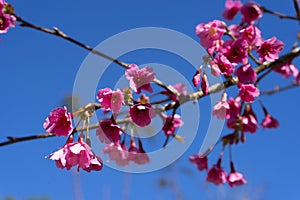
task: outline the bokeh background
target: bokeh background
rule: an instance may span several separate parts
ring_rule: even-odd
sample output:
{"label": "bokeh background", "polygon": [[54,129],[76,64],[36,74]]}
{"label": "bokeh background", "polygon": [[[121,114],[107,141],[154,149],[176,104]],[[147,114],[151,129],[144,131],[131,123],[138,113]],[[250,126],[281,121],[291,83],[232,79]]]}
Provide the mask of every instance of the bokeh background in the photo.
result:
{"label": "bokeh background", "polygon": [[[188,156],[198,152],[209,122],[211,112],[209,98],[204,99],[199,103],[201,110],[201,119],[197,137],[186,153],[173,164],[159,171],[143,174],[132,174],[120,172],[106,167],[100,172],[87,173],[57,169],[54,163],[44,157],[64,144],[64,138],[50,138],[4,146],[0,148],[0,198],[13,197],[17,199],[76,199],[183,199],[262,199],[266,200],[283,199],[300,200],[299,185],[300,172],[298,168],[300,163],[299,154],[300,139],[298,126],[299,120],[299,89],[297,88],[270,96],[263,96],[262,99],[270,113],[280,120],[280,128],[272,130],[260,130],[253,135],[248,135],[246,144],[232,147],[237,170],[245,174],[248,184],[237,188],[230,188],[226,185],[217,187],[204,181],[206,173],[197,171],[188,161]],[[89,52],[63,40],[28,28],[17,27],[1,37],[0,49],[1,61],[0,86],[1,92],[0,140],[4,141],[8,135],[19,137],[44,132],[42,125],[46,117],[53,108],[63,105],[71,94],[75,77],[78,69]],[[84,0],[54,2],[33,0],[27,1],[12,0],[8,2],[15,6],[16,14],[33,23],[50,28],[56,26],[71,36],[93,47],[109,37],[123,31],[134,28],[151,26],[169,28],[183,33],[197,40],[194,29],[197,24],[221,18],[225,0],[217,0],[208,2],[191,0],[187,2],[161,1],[108,1]],[[266,39],[274,35],[286,43],[283,53],[290,51],[300,27],[296,21],[282,20],[266,14],[258,25]],[[184,62],[164,53],[146,51],[129,54],[121,58],[130,63],[163,63],[173,67],[191,79],[194,73],[193,69],[184,66]],[[262,0],[256,1],[270,9],[293,15],[294,11],[292,1],[281,1]],[[283,79],[277,74],[272,74],[259,85],[264,89],[270,89],[278,85],[288,85],[292,79]],[[123,69],[113,64],[107,73],[112,76],[123,73]],[[219,145],[209,157],[210,166],[216,162],[220,147]],[[109,78],[98,87],[105,87],[111,85]],[[259,106],[255,105],[260,121],[263,116]],[[224,134],[230,132],[224,127]],[[296,66],[300,62],[295,60]]]}

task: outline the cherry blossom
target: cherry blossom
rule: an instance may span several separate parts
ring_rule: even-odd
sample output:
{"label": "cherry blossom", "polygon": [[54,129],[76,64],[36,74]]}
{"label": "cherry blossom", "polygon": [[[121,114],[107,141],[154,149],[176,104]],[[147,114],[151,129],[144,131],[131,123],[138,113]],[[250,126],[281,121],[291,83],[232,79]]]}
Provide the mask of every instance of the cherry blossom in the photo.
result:
{"label": "cherry blossom", "polygon": [[272,62],[273,61],[277,59],[279,54],[282,50],[284,46],[284,43],[276,38],[277,37],[273,37],[269,39],[262,42],[261,44],[262,45],[258,47],[257,52],[259,54],[259,58],[261,62],[268,61]]}
{"label": "cherry blossom", "polygon": [[201,157],[203,156],[199,154],[194,154],[196,155],[193,155],[189,157],[189,161],[193,164],[197,166],[198,170],[202,171],[203,170],[207,170],[208,168],[208,160],[206,156],[205,157]]}
{"label": "cherry blossom", "polygon": [[181,119],[180,115],[176,114],[172,117],[172,115],[170,116],[166,116],[165,119],[164,125],[162,129],[164,132],[166,136],[174,136],[175,134],[176,129],[181,126],[183,125],[183,121]]}
{"label": "cherry blossom", "polygon": [[241,66],[235,70],[235,75],[238,77],[239,83],[249,83],[249,82],[253,83],[257,80],[257,76],[256,72],[255,72],[250,64],[245,65]]}
{"label": "cherry blossom", "polygon": [[236,64],[240,63],[245,64],[248,62],[248,44],[246,40],[242,39],[238,39],[234,41],[232,40],[227,40],[222,47],[221,51],[231,63]]}
{"label": "cherry blossom", "polygon": [[252,84],[238,84],[239,90],[239,96],[240,96],[242,101],[249,102],[254,102],[254,98],[260,95],[260,93],[258,89]]}
{"label": "cherry blossom", "polygon": [[201,89],[204,95],[207,95],[209,92],[209,85],[206,73],[204,73],[202,74],[201,85]]}
{"label": "cherry blossom", "polygon": [[234,70],[234,67],[232,63],[221,53],[217,54],[214,58],[214,60],[213,60],[216,65],[219,69],[221,74],[224,74],[228,76],[232,74]]}
{"label": "cherry blossom", "polygon": [[276,128],[280,125],[279,124],[278,120],[273,117],[268,113],[265,116],[265,117],[261,123],[261,126],[264,128]]}
{"label": "cherry blossom", "polygon": [[111,143],[105,146],[102,152],[104,153],[102,154],[108,154],[111,161],[115,161],[118,166],[124,166],[128,165],[129,161],[129,153],[124,143],[123,144],[119,144]]}
{"label": "cherry blossom", "polygon": [[225,3],[225,5],[226,9],[223,11],[222,15],[225,19],[230,20],[232,20],[238,12],[241,7],[242,7],[242,3],[238,0],[238,1],[227,0]]}
{"label": "cherry blossom", "polygon": [[156,112],[155,111],[152,107],[151,104],[145,103],[147,104],[143,104],[139,103],[138,104],[134,104],[134,105],[130,107],[129,112],[130,117],[133,122],[139,126],[142,127],[149,125],[151,122],[151,118],[153,118],[156,116]]}
{"label": "cherry blossom", "polygon": [[230,108],[230,107],[227,101],[227,93],[224,92],[222,95],[221,101],[218,102],[214,105],[212,115],[217,117],[219,119],[224,119],[226,118],[227,110],[231,109]]}
{"label": "cherry blossom", "polygon": [[100,89],[97,94],[97,98],[105,112],[107,112],[111,110],[115,113],[118,113],[120,110],[122,106],[123,98],[124,100],[123,94],[119,89],[116,91],[114,91],[109,88],[103,88],[105,89]]}
{"label": "cherry blossom", "polygon": [[227,180],[230,187],[236,186],[240,186],[246,184],[247,182],[244,178],[242,174],[235,171],[233,162],[231,162],[231,171],[229,175],[228,173]]}
{"label": "cherry blossom", "polygon": [[73,130],[72,121],[72,117],[71,113],[68,113],[66,107],[62,108],[62,106],[51,111],[49,115],[46,119],[43,125],[43,127],[47,130],[45,131],[49,133],[53,133],[57,136],[66,136],[70,134]]}
{"label": "cherry blossom", "polygon": [[240,11],[242,15],[242,21],[247,23],[252,24],[260,18],[261,18],[263,13],[262,12],[259,6],[259,5],[254,2],[246,2],[240,9]]}
{"label": "cherry blossom", "polygon": [[101,142],[104,142],[108,144],[111,143],[119,143],[120,139],[121,129],[116,123],[113,117],[111,118],[113,119],[105,119],[100,121],[99,123],[100,127],[96,130],[96,134]]}
{"label": "cherry blossom", "polygon": [[214,165],[211,169],[209,169],[207,176],[206,181],[213,183],[217,185],[224,184],[226,181],[226,173],[221,166],[221,159],[219,159],[218,163]]}

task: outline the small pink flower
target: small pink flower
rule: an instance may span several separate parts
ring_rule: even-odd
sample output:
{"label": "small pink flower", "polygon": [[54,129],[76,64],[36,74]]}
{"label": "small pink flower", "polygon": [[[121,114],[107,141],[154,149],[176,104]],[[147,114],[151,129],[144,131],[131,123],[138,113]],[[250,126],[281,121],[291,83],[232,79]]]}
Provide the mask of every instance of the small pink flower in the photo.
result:
{"label": "small pink flower", "polygon": [[226,117],[227,110],[231,108],[230,107],[228,103],[227,102],[227,93],[224,92],[222,95],[221,101],[217,102],[216,104],[213,108],[213,110],[212,115],[217,117],[219,119],[225,119]]}
{"label": "small pink flower", "polygon": [[139,148],[137,148],[135,143],[133,139],[132,138],[129,150],[129,159],[135,163],[141,165],[145,164],[150,162],[150,160],[147,154],[144,150],[142,146],[142,143],[139,139]]}
{"label": "small pink flower", "polygon": [[167,116],[165,119],[164,125],[162,129],[164,132],[166,136],[174,136],[175,134],[176,129],[181,126],[183,125],[183,121],[181,119],[180,115],[176,114],[175,114],[172,120],[172,114],[171,116]]}
{"label": "small pink flower", "polygon": [[288,62],[287,62],[278,67],[277,67],[272,70],[280,74],[282,77],[287,78],[291,77],[292,76],[297,77],[297,76],[299,73],[299,71],[295,65],[290,62],[292,61]]}
{"label": "small pink flower", "polygon": [[242,101],[249,102],[251,103],[254,102],[254,98],[260,95],[260,93],[258,89],[252,84],[240,84],[238,85],[239,87],[239,96],[240,96]]}
{"label": "small pink flower", "polygon": [[115,161],[118,166],[124,166],[128,165],[129,161],[129,153],[125,145],[126,144],[116,144],[112,143],[107,145],[106,145],[103,150],[103,154],[108,154],[111,161]]}
{"label": "small pink flower", "polygon": [[203,170],[207,170],[208,168],[208,160],[206,156],[204,157],[200,156],[202,155],[196,154],[194,155],[193,155],[189,157],[189,161],[193,164],[197,166],[198,170],[202,171]]}
{"label": "small pink flower", "polygon": [[231,35],[237,38],[240,37],[240,31],[241,31],[243,27],[241,25],[235,24],[230,25],[228,28],[230,36]]}
{"label": "small pink flower", "polygon": [[256,82],[257,78],[257,74],[253,69],[250,64],[245,65],[241,66],[235,70],[235,75],[238,77],[239,83],[247,83],[251,82],[252,83]]}
{"label": "small pink flower", "polygon": [[142,90],[148,91],[149,92],[153,92],[152,87],[151,89],[150,83],[154,80],[155,76],[155,74],[153,71],[153,69],[147,66],[141,69],[139,69],[137,65],[133,64],[131,64],[125,73],[126,77],[129,81],[130,88],[139,94],[141,91]]}
{"label": "small pink flower", "polygon": [[62,108],[60,107],[51,111],[49,115],[46,119],[43,125],[43,127],[47,130],[45,131],[49,133],[53,133],[57,136],[66,136],[72,132],[73,130],[72,121],[72,117],[71,113],[68,113],[66,107]]}
{"label": "small pink flower", "polygon": [[229,21],[233,19],[238,12],[241,7],[242,7],[242,3],[238,0],[238,1],[227,0],[225,4],[226,9],[223,11],[222,15],[225,19],[229,20]]}
{"label": "small pink flower", "polygon": [[247,104],[244,111],[241,122],[242,124],[242,132],[247,132],[254,133],[256,132],[258,128],[258,124],[256,116],[252,109],[251,105],[249,104]]}
{"label": "small pink flower", "polygon": [[261,44],[262,45],[258,47],[257,52],[259,54],[259,58],[261,62],[268,61],[272,62],[273,61],[277,59],[279,54],[282,50],[284,46],[284,43],[276,38],[277,37],[273,37],[269,39],[262,42]]}
{"label": "small pink flower", "polygon": [[232,64],[236,64],[240,63],[245,64],[248,62],[248,44],[246,40],[240,39],[238,39],[234,41],[230,40],[225,41],[225,42],[221,51],[224,55]]}
{"label": "small pink flower", "polygon": [[224,184],[226,181],[226,172],[222,169],[221,164],[221,159],[219,159],[218,163],[214,165],[211,169],[209,169],[207,176],[206,181],[213,183],[217,185]]}
{"label": "small pink flower", "polygon": [[8,14],[6,14],[2,12],[1,14],[0,12],[0,35],[1,33],[5,33],[7,32],[9,28],[11,28],[15,27],[16,23],[16,19],[15,16]]}
{"label": "small pink flower", "polygon": [[78,142],[73,143],[73,136],[70,136],[67,142],[62,148],[48,156],[49,159],[57,161],[56,162],[56,164],[58,168],[67,168],[67,170],[78,164],[78,166],[77,171],[81,168],[86,171],[89,172],[92,170],[98,171],[102,169],[103,165],[101,159],[93,153],[91,149],[87,144],[83,142],[83,138],[79,137]]}
{"label": "small pink flower", "polygon": [[122,130],[116,123],[113,117],[112,119],[108,119],[102,120],[99,122],[100,127],[96,130],[96,134],[101,142],[105,142],[107,144],[114,143],[116,144],[120,142],[120,135],[122,131]]}
{"label": "small pink flower", "polygon": [[238,117],[240,113],[241,107],[240,101],[237,99],[230,98],[228,101],[229,108],[226,113],[226,117],[227,119],[231,118],[235,117],[234,118]]}
{"label": "small pink flower", "polygon": [[222,42],[221,39],[224,34],[226,31],[226,26],[224,22],[218,20],[214,20],[214,21],[206,23],[198,24],[196,27],[196,33],[197,35],[200,39],[200,43],[203,47],[208,49],[209,54],[211,54],[216,50],[218,50]]}
{"label": "small pink flower", "polygon": [[227,176],[227,180],[230,187],[236,186],[240,186],[246,184],[247,182],[244,178],[242,174],[235,171],[234,166],[232,161],[231,163],[231,173]]}
{"label": "small pink flower", "polygon": [[97,94],[97,98],[105,112],[107,112],[111,110],[115,113],[118,113],[120,110],[122,106],[123,98],[124,100],[123,94],[119,89],[116,91],[114,91],[109,88],[103,88],[105,89],[100,89]]}
{"label": "small pink flower", "polygon": [[193,75],[193,80],[192,81],[194,86],[197,87],[198,87],[199,83],[200,83],[201,75],[201,68],[199,68],[196,72],[194,76]]}
{"label": "small pink flower", "polygon": [[202,74],[201,85],[201,89],[204,95],[207,95],[209,92],[209,85],[206,73],[204,73]]}
{"label": "small pink flower", "polygon": [[262,122],[261,125],[263,128],[276,128],[280,125],[279,124],[278,120],[274,118],[269,114],[267,113],[265,116],[265,117]]}
{"label": "small pink flower", "polygon": [[261,32],[257,27],[253,25],[250,25],[240,31],[240,34],[241,32],[240,38],[246,40],[248,44],[249,45],[255,47],[260,46],[262,41]]}
{"label": "small pink flower", "polygon": [[216,55],[214,59],[214,62],[219,69],[222,75],[223,74],[224,74],[228,76],[232,74],[234,70],[234,67],[232,63],[221,53],[220,53]]}
{"label": "small pink flower", "polygon": [[151,104],[143,104],[139,103],[130,107],[129,112],[130,117],[133,122],[139,126],[142,127],[149,125],[151,122],[151,118],[154,118],[156,115],[156,113],[154,109],[152,108]]}
{"label": "small pink flower", "polygon": [[254,2],[247,2],[249,3],[245,3],[240,9],[240,11],[242,15],[242,21],[247,23],[252,24],[260,18],[261,18],[263,13],[262,12],[259,5]]}

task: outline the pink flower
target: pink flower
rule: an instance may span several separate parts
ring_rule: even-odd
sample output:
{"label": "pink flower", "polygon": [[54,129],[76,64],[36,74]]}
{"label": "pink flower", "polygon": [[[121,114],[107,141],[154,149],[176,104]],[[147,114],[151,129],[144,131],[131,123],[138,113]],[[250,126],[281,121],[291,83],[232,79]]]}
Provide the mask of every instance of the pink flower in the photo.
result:
{"label": "pink flower", "polygon": [[251,105],[249,104],[247,104],[244,111],[241,122],[242,124],[242,132],[246,132],[255,133],[258,128],[258,124],[256,116],[252,109]]}
{"label": "pink flower", "polygon": [[247,41],[248,45],[253,46],[253,47],[260,46],[262,41],[261,35],[261,31],[255,26],[254,25],[250,25],[240,31],[241,35],[240,34],[240,38]]}
{"label": "pink flower", "polygon": [[101,142],[104,142],[108,144],[110,143],[114,143],[116,144],[120,142],[120,135],[122,131],[121,129],[116,123],[113,117],[110,119],[101,120],[99,124],[100,124],[100,127],[96,130],[96,134]]}
{"label": "pink flower", "polygon": [[214,21],[206,23],[198,24],[196,27],[196,34],[200,39],[200,43],[203,47],[208,49],[209,54],[212,54],[216,49],[217,51],[222,43],[221,39],[224,34],[226,31],[226,26],[224,22],[218,20],[214,20]]}
{"label": "pink flower", "polygon": [[280,125],[279,124],[278,120],[274,118],[269,114],[267,113],[265,116],[265,117],[262,122],[261,125],[263,128],[276,128]]}
{"label": "pink flower", "polygon": [[280,74],[282,77],[287,78],[291,77],[292,76],[297,77],[297,76],[299,73],[299,71],[295,65],[290,62],[292,61],[288,62],[287,62],[278,67],[277,67],[272,70]]}
{"label": "pink flower", "polygon": [[261,44],[262,45],[258,47],[257,52],[259,54],[259,58],[261,62],[268,61],[272,62],[273,61],[277,59],[279,54],[282,50],[284,46],[284,43],[276,38],[277,37],[273,37],[269,39],[262,42]]}
{"label": "pink flower", "polygon": [[238,0],[238,1],[227,0],[225,4],[226,9],[223,11],[222,15],[225,19],[230,20],[232,20],[238,12],[241,7],[242,7],[242,3]]}
{"label": "pink flower", "polygon": [[259,5],[254,2],[246,2],[240,9],[240,11],[242,15],[242,21],[247,23],[252,24],[260,18],[261,18],[263,13],[262,12]]}
{"label": "pink flower", "polygon": [[43,127],[47,130],[45,131],[49,133],[53,133],[57,136],[66,136],[72,132],[73,131],[72,120],[72,116],[69,112],[68,114],[66,107],[62,108],[60,107],[51,111],[49,115],[46,119],[43,125]]}
{"label": "pink flower", "polygon": [[78,164],[78,166],[77,171],[81,168],[86,171],[89,172],[92,170],[98,171],[102,169],[103,165],[101,159],[93,153],[91,149],[87,144],[83,142],[83,138],[79,137],[78,142],[73,143],[73,136],[70,136],[67,142],[62,148],[48,156],[49,159],[57,161],[56,162],[56,164],[58,168],[67,168],[67,170]]}
{"label": "pink flower", "polygon": [[201,84],[201,88],[204,95],[207,95],[209,92],[209,85],[208,81],[207,76],[204,72],[202,75]]}
{"label": "pink flower", "polygon": [[133,139],[132,138],[129,150],[129,159],[135,163],[141,165],[145,164],[150,162],[150,160],[148,156],[144,150],[142,146],[142,143],[139,139],[139,148],[137,148]]}
{"label": "pink flower", "polygon": [[162,129],[164,132],[166,136],[174,136],[175,134],[176,129],[181,126],[183,125],[183,121],[181,119],[180,115],[176,114],[175,114],[172,120],[172,114],[171,116],[167,116],[165,119],[164,125]]}
{"label": "pink flower", "polygon": [[248,61],[248,44],[246,40],[240,39],[238,39],[234,41],[230,40],[225,41],[225,42],[221,51],[228,60],[233,64],[241,63],[246,64]]}
{"label": "pink flower", "polygon": [[202,155],[196,154],[194,155],[193,155],[189,157],[189,161],[193,164],[197,166],[198,170],[200,170],[201,171],[206,169],[207,171],[208,167],[208,160],[206,156],[204,157],[200,156]]}
{"label": "pink flower", "polygon": [[120,110],[122,106],[122,103],[124,98],[122,93],[119,89],[116,91],[114,91],[109,88],[103,88],[105,89],[101,89],[98,91],[97,98],[105,112],[107,112],[111,110],[115,113],[118,113]]}
{"label": "pink flower", "polygon": [[149,92],[153,92],[152,87],[151,89],[150,83],[154,80],[155,76],[155,74],[153,71],[153,69],[147,66],[141,69],[139,69],[137,65],[133,64],[131,64],[125,73],[126,77],[129,81],[130,88],[139,94],[141,91],[142,90],[148,91]]}
{"label": "pink flower", "polygon": [[231,35],[237,38],[240,36],[240,31],[241,31],[243,27],[240,25],[233,24],[228,27],[229,33]]}
{"label": "pink flower", "polygon": [[218,163],[211,168],[208,172],[207,176],[206,181],[213,183],[217,185],[224,184],[226,181],[226,172],[222,169],[221,164],[221,159],[219,159]]}
{"label": "pink flower", "polygon": [[295,80],[297,84],[300,84],[300,73],[297,74],[299,75],[297,75]]}
{"label": "pink flower", "polygon": [[130,117],[133,122],[139,126],[142,127],[149,125],[151,122],[151,118],[154,118],[156,115],[156,113],[154,109],[152,108],[151,104],[143,104],[139,103],[130,107],[129,112]]}
{"label": "pink flower", "polygon": [[254,97],[256,97],[260,95],[259,90],[252,84],[240,84],[238,85],[239,89],[239,96],[240,96],[242,101],[249,102],[251,103],[254,102]]}
{"label": "pink flower", "polygon": [[15,27],[16,21],[16,20],[15,16],[8,14],[6,14],[2,12],[1,14],[0,12],[0,35],[1,33],[5,33],[7,32],[9,28],[11,28]]}
{"label": "pink flower", "polygon": [[244,178],[242,174],[235,171],[234,166],[232,161],[231,163],[231,173],[227,176],[227,180],[230,187],[236,186],[240,186],[246,184],[247,182]]}
{"label": "pink flower", "polygon": [[192,81],[194,86],[197,87],[198,87],[199,83],[200,83],[201,75],[201,68],[199,68],[196,72],[194,76],[193,75],[193,80]]}
{"label": "pink flower", "polygon": [[257,74],[256,73],[253,69],[250,64],[245,65],[241,66],[235,70],[235,75],[238,77],[239,83],[246,83],[250,82],[252,83],[256,82],[257,78]]}
{"label": "pink flower", "polygon": [[236,99],[230,98],[228,101],[229,109],[227,109],[226,116],[227,119],[231,118],[235,117],[234,118],[238,117],[240,113],[241,105],[238,99]]}
{"label": "pink flower", "polygon": [[212,115],[217,117],[219,119],[225,119],[226,117],[227,110],[231,108],[230,107],[228,103],[227,102],[227,94],[224,92],[222,95],[221,101],[217,102],[215,106],[214,105]]}
{"label": "pink flower", "polygon": [[110,160],[115,161],[118,166],[124,166],[128,165],[129,161],[129,153],[125,145],[126,144],[117,144],[111,143],[107,145],[106,145],[103,150],[103,154],[108,154],[110,159]]}
{"label": "pink flower", "polygon": [[222,75],[223,74],[224,74],[228,76],[232,74],[234,70],[234,67],[232,63],[221,53],[220,53],[216,55],[214,59],[214,62],[219,69]]}

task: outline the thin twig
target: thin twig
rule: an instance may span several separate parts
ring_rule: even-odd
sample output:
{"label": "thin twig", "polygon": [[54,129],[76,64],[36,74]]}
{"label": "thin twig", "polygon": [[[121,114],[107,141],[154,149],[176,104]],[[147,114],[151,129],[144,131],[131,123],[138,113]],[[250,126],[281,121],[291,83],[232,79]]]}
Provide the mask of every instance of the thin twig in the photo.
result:
{"label": "thin twig", "polygon": [[294,6],[296,13],[296,14],[298,18],[299,20],[300,18],[300,12],[299,5],[297,0],[293,0]]}
{"label": "thin twig", "polygon": [[286,86],[280,87],[276,86],[274,89],[270,90],[261,91],[261,95],[272,95],[276,93],[284,91],[295,88],[300,86],[300,83],[294,82],[291,84]]}
{"label": "thin twig", "polygon": [[259,8],[265,13],[271,14],[276,16],[280,18],[281,19],[289,19],[293,20],[300,21],[300,18],[298,17],[290,16],[277,12],[269,10],[266,8],[262,6]]}

